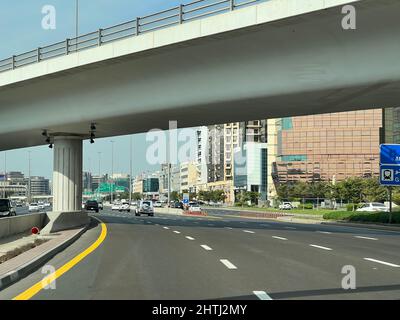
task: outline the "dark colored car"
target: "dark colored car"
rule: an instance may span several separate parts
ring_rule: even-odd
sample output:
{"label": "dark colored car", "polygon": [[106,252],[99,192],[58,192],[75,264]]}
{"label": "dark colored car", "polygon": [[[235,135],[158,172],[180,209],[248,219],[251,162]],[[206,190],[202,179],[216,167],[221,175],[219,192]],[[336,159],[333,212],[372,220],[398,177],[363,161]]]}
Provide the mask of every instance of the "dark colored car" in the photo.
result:
{"label": "dark colored car", "polygon": [[93,200],[90,200],[86,202],[85,206],[85,210],[90,211],[95,211],[97,214],[99,211],[99,205],[97,201]]}
{"label": "dark colored car", "polygon": [[0,199],[0,218],[5,217],[7,217],[16,216],[16,212],[14,207],[9,199]]}
{"label": "dark colored car", "polygon": [[183,203],[181,202],[175,202],[171,204],[171,208],[175,208],[184,209]]}

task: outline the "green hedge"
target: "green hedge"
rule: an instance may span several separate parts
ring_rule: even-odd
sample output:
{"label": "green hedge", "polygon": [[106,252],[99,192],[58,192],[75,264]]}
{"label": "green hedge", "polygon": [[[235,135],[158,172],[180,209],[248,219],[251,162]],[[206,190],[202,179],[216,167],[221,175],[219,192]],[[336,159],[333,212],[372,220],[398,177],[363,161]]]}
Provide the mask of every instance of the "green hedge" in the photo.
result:
{"label": "green hedge", "polygon": [[[368,222],[385,223],[389,223],[389,213],[383,212],[372,213],[360,212],[336,211],[332,211],[334,212],[325,213],[323,216],[324,219],[329,220],[344,220],[354,222]],[[400,224],[400,212],[392,212],[392,223]]]}

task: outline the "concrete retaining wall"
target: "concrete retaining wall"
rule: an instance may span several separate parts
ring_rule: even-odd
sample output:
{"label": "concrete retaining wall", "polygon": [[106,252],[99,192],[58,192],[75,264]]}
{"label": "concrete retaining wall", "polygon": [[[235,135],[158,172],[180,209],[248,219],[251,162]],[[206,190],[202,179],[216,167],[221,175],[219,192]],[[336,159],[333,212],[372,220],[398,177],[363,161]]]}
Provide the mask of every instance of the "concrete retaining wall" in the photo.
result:
{"label": "concrete retaining wall", "polygon": [[154,208],[154,212],[157,213],[174,214],[181,215],[183,214],[183,210],[176,208]]}
{"label": "concrete retaining wall", "polygon": [[46,218],[46,213],[37,213],[33,214],[23,215],[19,216],[6,218],[0,218],[0,238],[4,238],[10,236],[28,231],[35,226],[41,228],[44,226]]}

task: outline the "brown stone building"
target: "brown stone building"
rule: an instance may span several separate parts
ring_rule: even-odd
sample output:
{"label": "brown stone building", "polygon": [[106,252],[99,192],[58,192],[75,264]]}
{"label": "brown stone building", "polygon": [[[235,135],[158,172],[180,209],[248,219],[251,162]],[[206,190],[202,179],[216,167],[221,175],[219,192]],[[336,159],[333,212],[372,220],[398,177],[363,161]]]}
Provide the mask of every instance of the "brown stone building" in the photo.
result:
{"label": "brown stone building", "polygon": [[273,166],[273,176],[276,182],[283,183],[293,181],[303,181],[307,182],[318,181],[340,181],[348,177],[366,177],[379,176],[379,154],[380,134],[382,126],[382,109],[359,111],[294,117],[278,119],[277,160]]}

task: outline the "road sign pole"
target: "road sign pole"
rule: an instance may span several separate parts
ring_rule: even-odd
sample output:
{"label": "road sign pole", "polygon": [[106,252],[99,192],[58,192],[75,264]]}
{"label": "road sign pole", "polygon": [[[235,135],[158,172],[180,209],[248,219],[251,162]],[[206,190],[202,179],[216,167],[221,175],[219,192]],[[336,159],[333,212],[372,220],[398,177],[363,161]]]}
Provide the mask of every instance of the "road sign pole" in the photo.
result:
{"label": "road sign pole", "polygon": [[389,188],[389,224],[393,223],[392,222],[392,186],[387,187]]}

